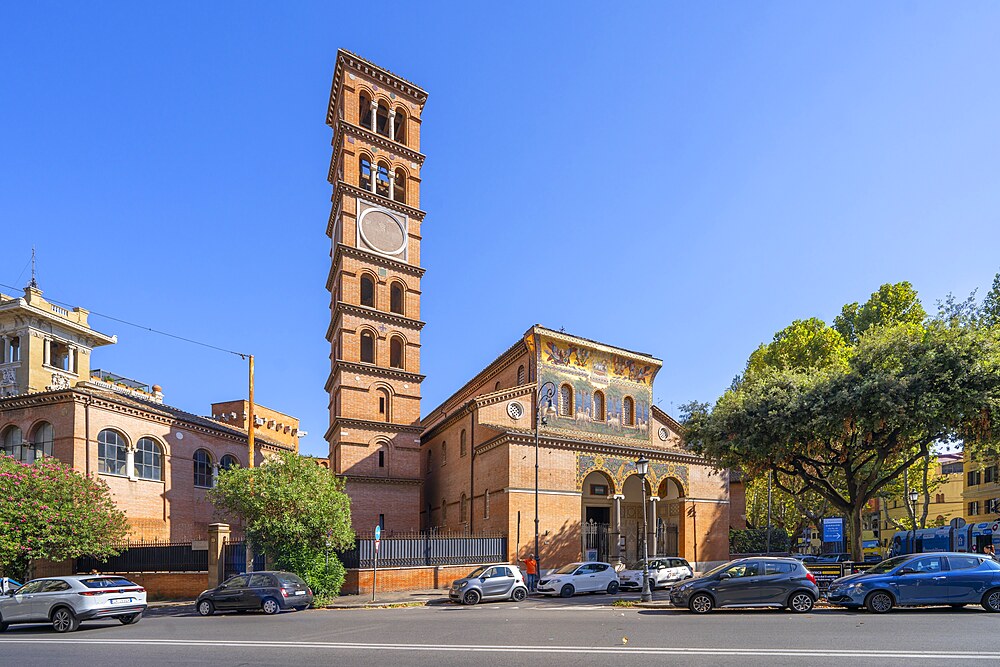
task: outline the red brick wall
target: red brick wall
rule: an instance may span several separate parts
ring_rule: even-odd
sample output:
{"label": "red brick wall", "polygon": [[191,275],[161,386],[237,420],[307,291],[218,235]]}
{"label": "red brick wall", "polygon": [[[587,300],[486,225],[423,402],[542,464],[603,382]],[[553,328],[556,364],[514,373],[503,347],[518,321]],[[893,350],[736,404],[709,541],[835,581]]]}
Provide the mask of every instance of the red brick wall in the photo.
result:
{"label": "red brick wall", "polygon": [[[438,589],[448,589],[454,580],[464,577],[478,566],[474,564],[458,566],[439,566],[379,569],[377,579],[378,592]],[[372,589],[373,573],[371,569],[349,569],[341,593],[351,595],[359,594],[371,595]]]}
{"label": "red brick wall", "polygon": [[[194,600],[202,592],[208,588],[208,576],[206,572],[160,572],[158,573],[113,573],[132,581],[145,588],[147,592],[147,600]],[[100,574],[113,574],[103,572]]]}

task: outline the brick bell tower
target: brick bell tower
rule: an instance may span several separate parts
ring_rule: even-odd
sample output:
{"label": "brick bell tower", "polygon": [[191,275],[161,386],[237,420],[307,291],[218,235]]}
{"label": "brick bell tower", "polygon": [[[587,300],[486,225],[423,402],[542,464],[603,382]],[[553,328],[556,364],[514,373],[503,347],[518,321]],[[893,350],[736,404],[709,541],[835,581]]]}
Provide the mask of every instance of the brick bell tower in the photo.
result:
{"label": "brick bell tower", "polygon": [[331,470],[346,478],[354,529],[363,535],[379,524],[392,531],[418,531],[422,477],[420,465],[420,333],[424,323],[420,319],[420,259],[421,223],[425,214],[420,208],[420,171],[425,157],[420,151],[421,114],[428,94],[412,83],[343,49],[338,53],[326,121],[333,131],[333,149],[328,178],[333,187],[332,208],[327,228],[332,260],[327,286],[331,294],[331,320],[326,336],[331,345],[331,371],[325,387],[329,394],[330,426],[326,433]]}

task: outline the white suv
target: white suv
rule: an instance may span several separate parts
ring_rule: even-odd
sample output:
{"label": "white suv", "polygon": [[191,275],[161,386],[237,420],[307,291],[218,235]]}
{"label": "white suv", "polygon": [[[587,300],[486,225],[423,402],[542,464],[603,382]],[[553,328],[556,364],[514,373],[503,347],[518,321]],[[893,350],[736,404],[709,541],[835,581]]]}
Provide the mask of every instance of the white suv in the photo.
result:
{"label": "white suv", "polygon": [[68,576],[36,579],[0,597],[0,631],[5,631],[9,624],[32,623],[51,623],[55,631],[60,633],[76,630],[82,620],[114,618],[127,625],[138,622],[147,606],[145,589],[132,582],[120,577],[103,575],[74,575]]}
{"label": "white suv", "polygon": [[578,562],[567,565],[541,577],[537,587],[537,592],[544,595],[559,595],[563,597],[570,597],[577,593],[590,592],[604,592],[610,594],[616,594],[619,589],[619,582],[615,570],[609,563],[601,562]]}

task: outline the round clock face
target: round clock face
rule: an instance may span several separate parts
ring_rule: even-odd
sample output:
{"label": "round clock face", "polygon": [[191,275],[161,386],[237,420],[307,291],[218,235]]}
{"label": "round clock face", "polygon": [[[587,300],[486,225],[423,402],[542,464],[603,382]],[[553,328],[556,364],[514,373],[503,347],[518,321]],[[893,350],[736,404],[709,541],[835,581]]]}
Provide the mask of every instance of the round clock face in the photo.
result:
{"label": "round clock face", "polygon": [[665,427],[661,427],[658,432],[658,436],[661,441],[666,441],[668,437],[668,432],[666,428]]}
{"label": "round clock face", "polygon": [[385,254],[396,255],[404,251],[406,239],[403,227],[397,219],[385,211],[374,209],[369,209],[363,213],[360,223],[360,232],[363,239],[368,246],[377,251]]}
{"label": "round clock face", "polygon": [[524,408],[518,401],[513,401],[507,404],[507,413],[511,419],[517,420],[523,416],[524,412]]}

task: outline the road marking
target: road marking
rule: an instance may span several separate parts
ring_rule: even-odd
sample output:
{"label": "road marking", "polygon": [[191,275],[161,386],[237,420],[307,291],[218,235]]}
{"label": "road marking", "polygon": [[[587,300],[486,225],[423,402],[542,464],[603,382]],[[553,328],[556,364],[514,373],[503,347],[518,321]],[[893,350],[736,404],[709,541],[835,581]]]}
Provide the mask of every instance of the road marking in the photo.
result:
{"label": "road marking", "polygon": [[935,660],[996,660],[996,653],[990,652],[883,650],[799,649],[789,648],[651,647],[544,646],[540,645],[516,646],[485,645],[385,644],[350,642],[288,642],[266,641],[144,639],[91,639],[57,638],[32,636],[23,638],[7,637],[0,639],[0,644],[13,643],[31,644],[108,645],[183,647],[243,647],[287,649],[319,649],[348,651],[353,650],[374,651],[477,652],[507,653],[571,654],[693,656],[732,656],[822,658],[912,659]]}

